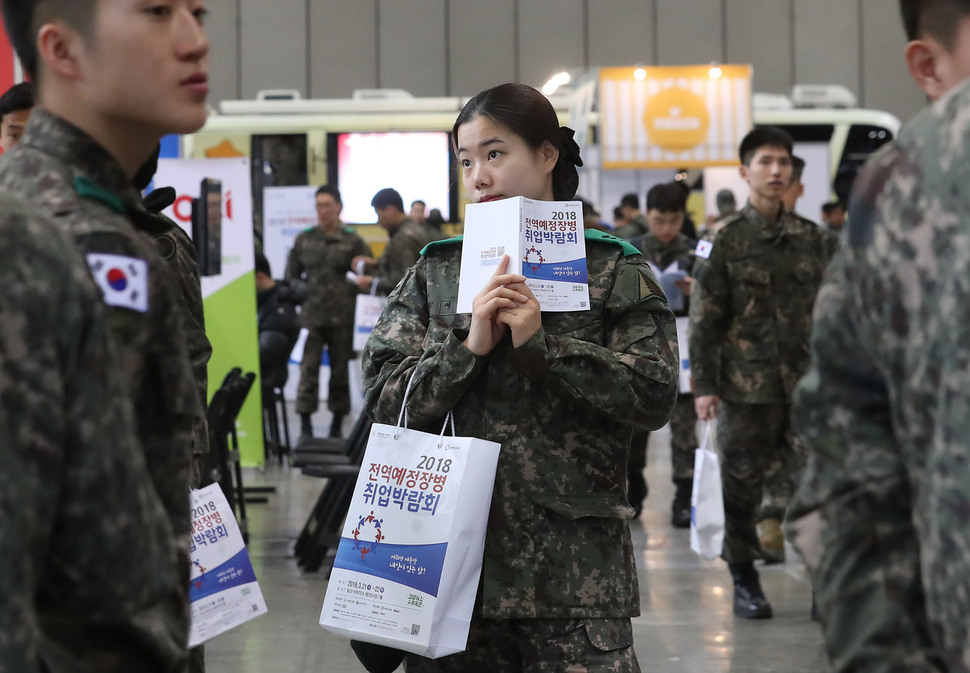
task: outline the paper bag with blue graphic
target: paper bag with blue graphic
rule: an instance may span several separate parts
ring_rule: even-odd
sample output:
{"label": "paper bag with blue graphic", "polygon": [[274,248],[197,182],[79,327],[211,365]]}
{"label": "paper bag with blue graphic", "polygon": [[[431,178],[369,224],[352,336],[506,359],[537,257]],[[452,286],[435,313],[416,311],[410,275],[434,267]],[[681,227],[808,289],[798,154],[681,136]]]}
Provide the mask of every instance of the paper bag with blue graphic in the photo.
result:
{"label": "paper bag with blue graphic", "polygon": [[333,566],[319,623],[330,631],[359,640],[387,646],[433,658],[464,651],[483,558],[485,532],[500,444],[479,439],[431,434],[389,425],[373,424]]}
{"label": "paper bag with blue graphic", "polygon": [[190,595],[192,616],[189,646],[194,647],[230,629],[268,612],[237,523],[227,500],[218,483],[214,483],[204,488],[191,491],[192,522]]}

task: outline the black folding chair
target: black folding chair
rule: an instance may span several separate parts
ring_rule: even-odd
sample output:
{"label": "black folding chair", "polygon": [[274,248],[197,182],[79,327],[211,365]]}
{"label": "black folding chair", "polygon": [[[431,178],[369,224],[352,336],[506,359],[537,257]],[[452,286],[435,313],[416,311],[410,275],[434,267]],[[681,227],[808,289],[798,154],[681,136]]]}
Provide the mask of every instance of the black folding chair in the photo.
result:
{"label": "black folding chair", "polygon": [[232,369],[225,377],[221,386],[214,393],[207,410],[210,444],[210,469],[213,480],[219,483],[230,505],[236,514],[239,527],[245,542],[248,543],[248,524],[237,433],[234,424],[256,377],[252,372],[243,375],[239,367]]}
{"label": "black folding chair", "polygon": [[300,566],[307,572],[316,572],[329,552],[336,549],[344,520],[352,498],[353,492],[370,433],[372,423],[365,413],[361,413],[350,434],[344,442],[343,453],[323,453],[316,457],[317,461],[325,460],[326,456],[333,458],[333,462],[311,462],[302,466],[302,472],[307,475],[328,479],[297,540],[294,551]]}

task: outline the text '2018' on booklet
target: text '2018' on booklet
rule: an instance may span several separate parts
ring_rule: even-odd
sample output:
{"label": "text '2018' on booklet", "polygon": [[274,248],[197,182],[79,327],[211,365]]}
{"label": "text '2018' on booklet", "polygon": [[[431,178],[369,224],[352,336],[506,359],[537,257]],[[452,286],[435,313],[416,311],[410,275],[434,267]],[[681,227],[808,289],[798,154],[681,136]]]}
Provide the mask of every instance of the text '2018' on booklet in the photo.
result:
{"label": "text '2018' on booklet", "polygon": [[458,301],[458,313],[471,313],[473,298],[482,290],[494,273],[504,253],[510,256],[509,272],[526,276],[526,283],[539,302],[542,311],[563,312],[589,309],[589,298],[585,243],[581,203],[577,201],[542,201],[519,197],[466,205]]}

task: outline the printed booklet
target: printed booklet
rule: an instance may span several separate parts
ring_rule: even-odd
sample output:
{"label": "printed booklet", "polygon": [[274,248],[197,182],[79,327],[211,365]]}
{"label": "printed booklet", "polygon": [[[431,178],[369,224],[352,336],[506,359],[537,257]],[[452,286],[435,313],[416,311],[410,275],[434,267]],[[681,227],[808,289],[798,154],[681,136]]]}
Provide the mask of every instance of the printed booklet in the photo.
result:
{"label": "printed booklet", "polygon": [[466,206],[458,301],[458,313],[471,313],[474,298],[488,282],[505,253],[510,256],[509,272],[526,276],[526,283],[538,300],[542,311],[562,312],[589,309],[589,298],[586,253],[581,203],[577,201],[543,201],[516,197]]}

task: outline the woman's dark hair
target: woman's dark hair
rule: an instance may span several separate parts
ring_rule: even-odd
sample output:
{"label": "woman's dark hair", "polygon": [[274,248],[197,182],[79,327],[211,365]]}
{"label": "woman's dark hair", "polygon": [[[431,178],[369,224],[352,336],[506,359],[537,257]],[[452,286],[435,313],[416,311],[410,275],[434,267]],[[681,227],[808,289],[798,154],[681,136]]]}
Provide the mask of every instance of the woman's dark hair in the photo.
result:
{"label": "woman's dark hair", "polygon": [[522,138],[531,149],[539,149],[544,141],[550,142],[559,152],[559,159],[552,173],[554,200],[568,200],[574,198],[579,184],[577,166],[582,166],[579,148],[573,139],[573,130],[560,126],[556,112],[547,98],[539,91],[527,85],[515,83],[506,83],[479,93],[464,106],[453,127],[453,139],[456,144],[459,126],[479,117],[486,117],[506,127]]}

